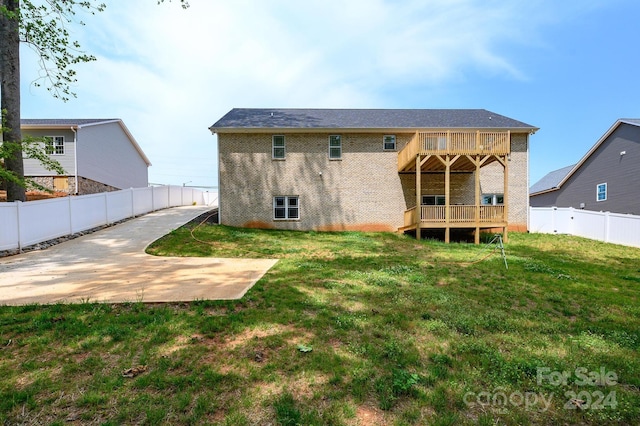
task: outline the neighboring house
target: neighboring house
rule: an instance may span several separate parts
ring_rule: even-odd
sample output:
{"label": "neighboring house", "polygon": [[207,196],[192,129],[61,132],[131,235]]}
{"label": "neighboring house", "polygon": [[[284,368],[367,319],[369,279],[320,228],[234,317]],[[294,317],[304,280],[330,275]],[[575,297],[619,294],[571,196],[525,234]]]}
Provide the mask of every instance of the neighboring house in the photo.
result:
{"label": "neighboring house", "polygon": [[426,231],[439,231],[448,242],[452,230],[472,231],[478,243],[480,231],[498,228],[526,231],[528,221],[528,137],[538,129],[522,122],[484,110],[374,109],[233,109],[209,128],[217,136],[219,157],[219,202],[221,223],[232,226],[306,230],[355,230],[415,232],[418,237]]}
{"label": "neighboring house", "polygon": [[640,119],[619,119],[596,143],[577,164],[549,173],[530,188],[530,206],[535,207],[569,207],[597,211],[607,211],[640,215]]}
{"label": "neighboring house", "polygon": [[151,163],[121,119],[21,119],[21,127],[23,136],[43,137],[47,139],[46,148],[51,157],[59,162],[67,173],[59,176],[43,168],[38,160],[24,158],[24,174],[44,186],[53,190],[73,194],[90,194],[134,187],[148,187],[148,168]]}

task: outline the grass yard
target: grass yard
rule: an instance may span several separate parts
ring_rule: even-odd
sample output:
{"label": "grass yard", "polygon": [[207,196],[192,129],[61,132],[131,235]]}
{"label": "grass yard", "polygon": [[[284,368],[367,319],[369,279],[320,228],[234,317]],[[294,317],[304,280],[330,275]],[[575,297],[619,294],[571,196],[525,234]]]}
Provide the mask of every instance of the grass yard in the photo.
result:
{"label": "grass yard", "polygon": [[239,301],[203,301],[181,304],[147,305],[141,302],[119,305],[94,304],[0,307],[0,423],[10,424],[315,425],[418,425],[637,424],[640,414],[640,250],[564,236],[511,234],[507,249],[508,271],[498,252],[478,263],[492,247],[422,241],[394,234],[288,232],[240,229],[205,224],[192,234],[188,226],[175,231],[154,244],[149,251],[159,255],[278,258],[279,262]]}

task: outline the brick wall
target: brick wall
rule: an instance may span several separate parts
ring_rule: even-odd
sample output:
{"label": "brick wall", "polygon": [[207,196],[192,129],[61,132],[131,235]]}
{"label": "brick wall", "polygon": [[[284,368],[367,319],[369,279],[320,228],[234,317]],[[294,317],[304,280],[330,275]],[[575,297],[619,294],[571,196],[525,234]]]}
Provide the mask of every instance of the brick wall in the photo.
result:
{"label": "brick wall", "polygon": [[[370,230],[395,231],[403,225],[403,217],[405,209],[415,206],[415,174],[399,174],[397,170],[397,154],[414,134],[397,134],[397,151],[383,151],[383,134],[342,134],[342,160],[328,160],[329,133],[286,134],[286,160],[272,160],[272,133],[256,134],[218,134],[220,165],[220,211],[221,223],[233,226],[309,230]],[[527,194],[515,194],[523,188],[527,190],[526,179],[522,187],[520,176],[526,176],[526,135],[512,135],[512,149],[525,149],[513,153],[510,165],[510,182],[512,202],[525,200],[525,208],[510,206],[510,217],[526,224],[526,206]],[[451,204],[474,204],[474,173],[452,173],[451,178]],[[274,221],[273,216],[273,196],[300,196],[300,219],[292,221]],[[422,194],[444,195],[444,174],[424,173],[422,177]],[[481,182],[488,188],[501,188],[503,180],[502,166],[498,165],[498,169],[481,171]],[[499,187],[494,182],[497,177],[499,171]],[[524,165],[524,171],[514,170]]]}

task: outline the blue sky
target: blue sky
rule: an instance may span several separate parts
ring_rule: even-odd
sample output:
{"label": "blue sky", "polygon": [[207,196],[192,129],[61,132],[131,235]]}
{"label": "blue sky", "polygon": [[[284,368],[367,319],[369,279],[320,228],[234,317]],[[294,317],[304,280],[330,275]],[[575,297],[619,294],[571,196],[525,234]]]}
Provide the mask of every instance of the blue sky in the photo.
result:
{"label": "blue sky", "polygon": [[73,36],[99,61],[78,66],[77,98],[65,103],[51,98],[47,91],[29,84],[40,75],[36,58],[27,48],[22,51],[22,118],[122,118],[153,164],[148,173],[151,183],[217,186],[216,143],[207,128],[233,107],[402,108],[483,108],[541,128],[530,140],[530,185],[551,171],[577,162],[618,118],[640,118],[640,56],[636,50],[640,34],[640,2],[636,0],[533,0],[521,1],[467,0],[308,0],[304,1],[190,0],[191,7],[183,11],[176,2],[157,6],[155,0],[107,1],[107,11],[83,18],[87,26],[70,26]]}

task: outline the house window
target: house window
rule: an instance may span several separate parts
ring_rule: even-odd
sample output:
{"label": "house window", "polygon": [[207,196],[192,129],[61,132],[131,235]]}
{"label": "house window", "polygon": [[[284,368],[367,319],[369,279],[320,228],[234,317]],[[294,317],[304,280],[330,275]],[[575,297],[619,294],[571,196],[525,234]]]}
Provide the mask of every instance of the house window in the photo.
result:
{"label": "house window", "polygon": [[394,150],[396,150],[396,136],[394,135],[385,135],[383,138],[383,150],[389,151]]}
{"label": "house window", "polygon": [[272,138],[272,159],[285,159],[285,139],[284,135],[274,135]]}
{"label": "house window", "polygon": [[597,201],[606,201],[607,199],[607,183],[597,184]]}
{"label": "house window", "polygon": [[437,205],[441,206],[445,205],[445,196],[443,195],[423,195],[422,198],[422,205],[433,206]]}
{"label": "house window", "polygon": [[342,150],[341,135],[330,135],[329,138],[329,159],[341,159]]}
{"label": "house window", "polygon": [[483,194],[481,197],[481,204],[484,205],[503,205],[504,203],[504,198],[503,194]]}
{"label": "house window", "polygon": [[299,219],[299,196],[277,196],[273,198],[274,220],[295,220]]}
{"label": "house window", "polygon": [[64,137],[60,136],[55,136],[51,137],[49,136],[44,138],[45,142],[45,153],[52,155],[64,155]]}

